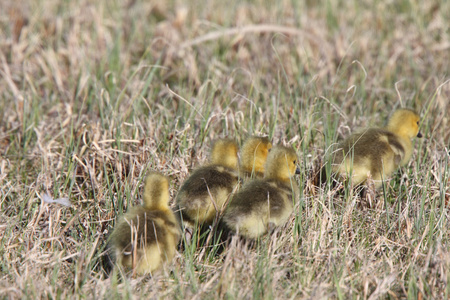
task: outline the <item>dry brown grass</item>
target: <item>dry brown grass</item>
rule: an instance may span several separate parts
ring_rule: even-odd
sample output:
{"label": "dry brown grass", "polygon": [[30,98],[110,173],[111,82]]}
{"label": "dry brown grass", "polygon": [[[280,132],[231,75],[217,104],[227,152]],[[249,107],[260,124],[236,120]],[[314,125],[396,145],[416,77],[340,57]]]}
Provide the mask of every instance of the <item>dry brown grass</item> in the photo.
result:
{"label": "dry brown grass", "polygon": [[[268,2],[212,1],[208,2],[156,1],[5,1],[0,12],[0,237],[0,295],[9,298],[193,298],[197,299],[234,298],[294,299],[303,298],[394,298],[449,298],[450,241],[449,236],[450,170],[449,166],[450,64],[449,1],[288,1]],[[234,136],[240,143],[250,134],[269,134],[275,144],[289,142],[299,151],[303,173],[298,179],[302,192],[296,213],[287,225],[250,248],[237,238],[223,252],[215,255],[216,247],[208,250],[187,245],[165,269],[151,277],[107,278],[101,254],[116,217],[140,200],[142,177],[152,168],[171,177],[171,197],[191,170],[205,161],[211,139]],[[313,194],[306,182],[316,160],[324,158],[330,145],[357,128],[372,124],[382,125],[391,111],[402,105],[417,109],[423,117],[421,129],[426,138],[416,141],[413,160],[393,176],[384,192],[376,193],[377,208],[362,210],[357,206],[358,198],[349,191],[341,196],[329,189]],[[71,208],[41,201],[43,193],[72,200]]]}

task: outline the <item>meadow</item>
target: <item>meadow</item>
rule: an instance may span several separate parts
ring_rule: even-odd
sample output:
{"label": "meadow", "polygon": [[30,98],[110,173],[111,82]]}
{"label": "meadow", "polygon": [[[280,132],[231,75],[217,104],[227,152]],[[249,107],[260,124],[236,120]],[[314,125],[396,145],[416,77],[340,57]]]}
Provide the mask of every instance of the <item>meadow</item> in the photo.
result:
{"label": "meadow", "polygon": [[[450,298],[450,1],[428,0],[372,1],[368,0],[194,1],[106,1],[80,0],[72,1],[4,0],[0,14],[0,298],[59,298],[272,299],[446,299]],[[301,193],[290,221],[252,246],[234,237],[225,249],[199,239],[185,240],[174,260],[152,276],[108,276],[104,253],[107,240],[118,216],[141,201],[143,178],[152,169],[169,176],[171,199],[192,170],[206,162],[213,139],[232,136],[241,144],[249,135],[268,135],[274,144],[291,144],[299,153],[301,173],[297,178]],[[343,193],[327,185],[322,190],[312,187],[312,174],[326,159],[332,145],[360,127],[384,125],[392,111],[402,106],[420,112],[422,139],[415,139],[413,159],[392,175],[375,195],[372,207],[361,207],[359,195],[346,186]],[[42,201],[45,193],[54,198],[69,198],[71,207]]]}

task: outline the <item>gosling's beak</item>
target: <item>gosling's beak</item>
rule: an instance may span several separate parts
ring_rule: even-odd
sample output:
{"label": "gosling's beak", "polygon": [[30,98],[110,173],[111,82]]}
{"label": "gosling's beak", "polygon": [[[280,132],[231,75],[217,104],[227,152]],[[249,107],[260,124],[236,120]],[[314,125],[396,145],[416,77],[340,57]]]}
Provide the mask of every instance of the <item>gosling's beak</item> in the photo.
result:
{"label": "gosling's beak", "polygon": [[301,168],[297,167],[295,173],[295,174],[299,175],[297,174],[300,174],[300,169]]}
{"label": "gosling's beak", "polygon": [[423,136],[421,132],[419,131],[417,135],[418,138],[422,138]]}

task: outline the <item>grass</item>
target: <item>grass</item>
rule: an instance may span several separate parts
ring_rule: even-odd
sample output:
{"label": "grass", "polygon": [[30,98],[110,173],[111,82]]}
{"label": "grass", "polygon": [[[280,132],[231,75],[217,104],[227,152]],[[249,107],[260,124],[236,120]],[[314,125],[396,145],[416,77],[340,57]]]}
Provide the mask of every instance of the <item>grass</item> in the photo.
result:
{"label": "grass", "polygon": [[[257,299],[337,298],[448,299],[450,292],[450,234],[449,227],[450,176],[449,159],[450,37],[449,27],[450,3],[442,0],[386,2],[330,0],[326,1],[253,1],[167,2],[115,1],[29,1],[24,4],[6,0],[0,13],[0,189],[0,294],[8,298],[198,298]],[[107,276],[101,253],[117,217],[140,201],[143,177],[150,170],[157,170],[171,177],[170,193],[173,199],[189,171],[205,162],[213,138],[234,137],[240,144],[250,134],[268,134],[274,144],[289,143],[299,152],[302,174],[297,179],[302,191],[295,214],[283,228],[261,239],[254,248],[235,237],[224,251],[186,243],[173,262],[152,277]],[[313,194],[307,181],[317,161],[325,159],[331,145],[361,126],[383,125],[390,112],[403,105],[421,112],[423,139],[416,139],[414,155],[408,165],[399,169],[377,194],[375,208],[359,209],[357,196],[347,188],[341,197],[330,187]],[[67,197],[74,203],[70,208],[41,202],[43,192],[55,198]]]}

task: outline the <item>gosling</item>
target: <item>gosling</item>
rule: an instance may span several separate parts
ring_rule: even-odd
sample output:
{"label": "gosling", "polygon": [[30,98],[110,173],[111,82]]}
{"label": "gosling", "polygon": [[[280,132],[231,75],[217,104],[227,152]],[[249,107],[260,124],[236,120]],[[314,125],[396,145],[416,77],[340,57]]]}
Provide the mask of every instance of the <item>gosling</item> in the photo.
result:
{"label": "gosling", "polygon": [[132,207],[122,218],[115,227],[110,237],[110,241],[109,245],[112,253],[115,257],[117,264],[127,268],[132,268],[134,274],[141,275],[152,273],[162,267],[163,263],[172,260],[176,252],[176,248],[180,238],[180,230],[174,214],[168,205],[169,199],[169,182],[166,177],[156,172],[151,172],[145,180],[143,200],[143,205]]}
{"label": "gosling", "polygon": [[361,132],[353,134],[340,143],[332,159],[332,172],[343,178],[347,178],[351,177],[352,183],[355,186],[365,183],[370,177],[376,189],[380,187],[384,179],[391,175],[398,167],[407,164],[411,157],[413,152],[412,138],[417,137],[421,139],[422,135],[419,130],[419,124],[420,118],[417,113],[409,109],[400,109],[394,112],[385,128],[369,128]]}
{"label": "gosling", "polygon": [[272,144],[267,137],[260,137],[254,136],[247,139],[244,143],[241,150],[240,177],[245,180],[252,178],[264,178],[264,166],[269,152],[272,147]]}
{"label": "gosling", "polygon": [[216,141],[213,145],[211,153],[210,164],[196,169],[188,179],[184,182],[179,191],[176,200],[179,212],[182,220],[185,225],[192,228],[196,226],[208,225],[212,225],[214,221],[221,213],[230,196],[238,185],[238,147],[235,141],[228,139],[222,139]]}
{"label": "gosling", "polygon": [[245,184],[242,188],[232,199],[224,214],[223,223],[228,230],[233,231],[246,238],[255,239],[268,232],[268,230],[284,225],[293,211],[293,206],[298,196],[298,187],[292,176],[301,172],[297,166],[298,157],[294,149],[282,146],[275,146],[269,153],[265,167],[265,179],[256,179]]}

